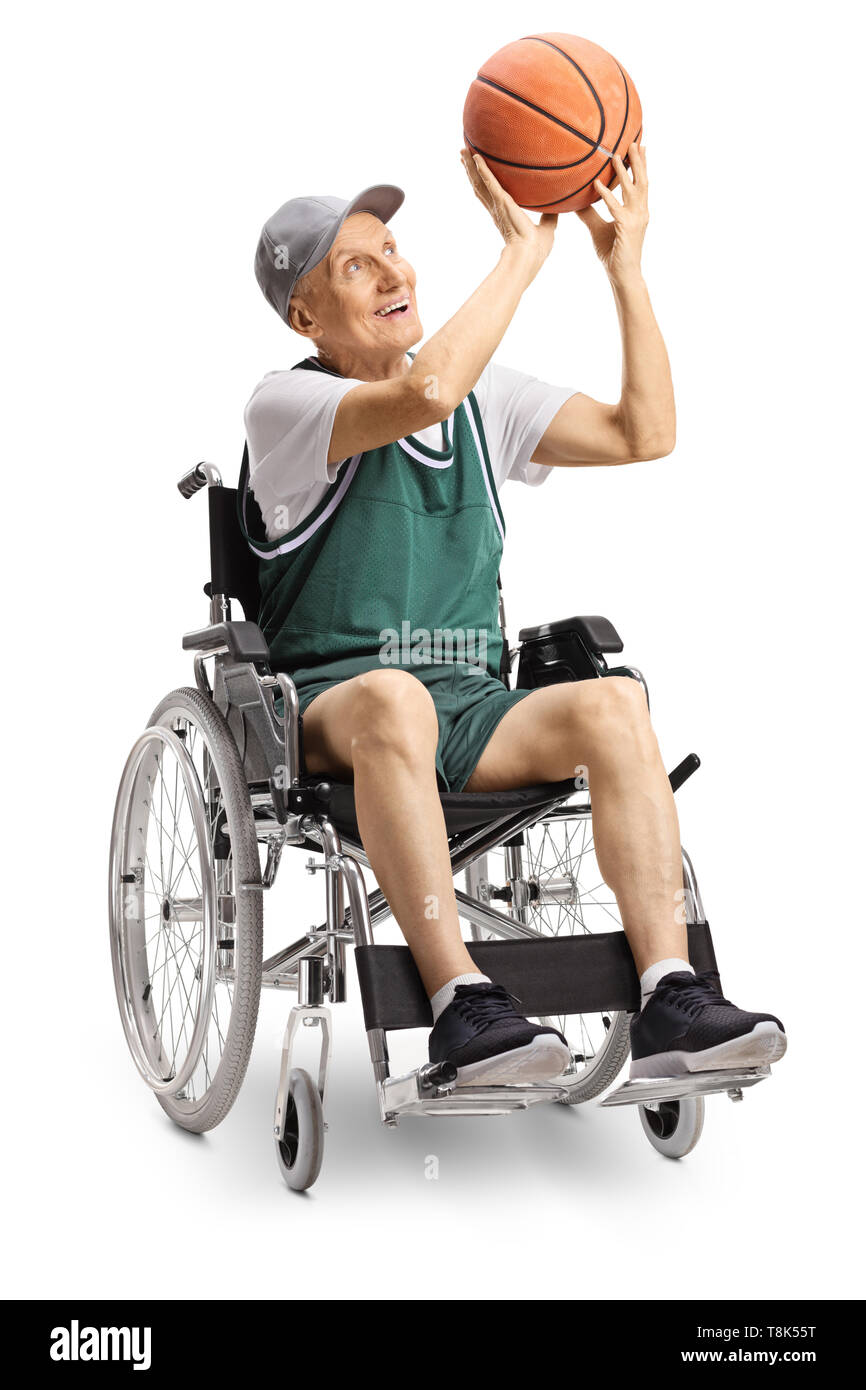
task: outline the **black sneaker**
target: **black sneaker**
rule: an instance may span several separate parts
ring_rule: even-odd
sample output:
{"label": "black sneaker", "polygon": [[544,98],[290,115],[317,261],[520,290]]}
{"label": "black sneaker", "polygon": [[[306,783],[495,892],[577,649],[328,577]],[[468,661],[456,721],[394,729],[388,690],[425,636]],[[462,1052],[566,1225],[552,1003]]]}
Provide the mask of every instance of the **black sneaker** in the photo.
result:
{"label": "black sneaker", "polygon": [[720,994],[716,972],[706,971],[694,975],[685,971],[675,971],[664,976],[630,1026],[632,1060],[629,1078],[675,1077],[685,1073],[758,1067],[775,1062],[784,1055],[787,1043],[784,1027],[779,1019],[767,1013],[752,1013],[741,1010]]}
{"label": "black sneaker", "polygon": [[430,1062],[450,1061],[457,1067],[456,1085],[526,1083],[543,1081],[558,1077],[570,1062],[570,1050],[564,1037],[556,1029],[531,1023],[512,1006],[512,996],[500,985],[485,982],[457,986],[453,1000],[437,1019],[429,1039]]}

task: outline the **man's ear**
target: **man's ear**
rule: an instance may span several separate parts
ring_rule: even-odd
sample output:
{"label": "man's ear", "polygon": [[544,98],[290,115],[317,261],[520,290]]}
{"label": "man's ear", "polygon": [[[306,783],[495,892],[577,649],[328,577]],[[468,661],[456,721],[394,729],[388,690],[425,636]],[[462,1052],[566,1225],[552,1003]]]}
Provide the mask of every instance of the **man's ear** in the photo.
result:
{"label": "man's ear", "polygon": [[300,298],[293,297],[289,304],[289,326],[300,335],[315,338],[321,330],[317,322],[310,312],[304,300]]}

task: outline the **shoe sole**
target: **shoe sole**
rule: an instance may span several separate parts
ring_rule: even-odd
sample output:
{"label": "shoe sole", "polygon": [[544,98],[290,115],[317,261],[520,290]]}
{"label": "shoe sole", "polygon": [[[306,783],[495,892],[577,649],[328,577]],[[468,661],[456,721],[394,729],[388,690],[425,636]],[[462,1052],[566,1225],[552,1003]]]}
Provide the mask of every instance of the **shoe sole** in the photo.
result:
{"label": "shoe sole", "polygon": [[786,1035],[773,1023],[765,1020],[755,1025],[751,1032],[722,1044],[697,1052],[675,1051],[654,1054],[631,1063],[629,1079],[675,1077],[688,1073],[765,1066],[777,1061],[784,1055],[787,1045]]}
{"label": "shoe sole", "polygon": [[570,1062],[570,1053],[563,1043],[551,1035],[542,1035],[523,1047],[512,1049],[458,1068],[455,1086],[468,1085],[522,1083],[539,1082],[551,1080],[563,1073]]}

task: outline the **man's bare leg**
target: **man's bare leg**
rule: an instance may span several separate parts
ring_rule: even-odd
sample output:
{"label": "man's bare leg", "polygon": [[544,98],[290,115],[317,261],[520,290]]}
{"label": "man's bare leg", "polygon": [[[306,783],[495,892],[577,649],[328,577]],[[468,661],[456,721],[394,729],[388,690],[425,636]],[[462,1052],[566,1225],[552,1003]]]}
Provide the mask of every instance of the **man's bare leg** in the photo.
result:
{"label": "man's bare leg", "polygon": [[535,691],[507,712],[493,733],[465,790],[498,790],[573,777],[580,766],[586,768],[590,787],[594,841],[600,872],[615,895],[639,975],[654,962],[673,957],[687,960],[687,938],[682,909],[682,865],[678,821],[672,792],[651,725],[645,695],[639,683],[627,676],[558,684]]}
{"label": "man's bare leg", "polygon": [[[533,691],[502,718],[467,785],[468,790],[505,788],[570,777],[578,766],[587,769],[592,793],[594,835],[600,871],[616,895],[638,972],[671,958],[687,960],[687,937],[681,911],[681,855],[676,814],[641,687],[629,678],[609,677]],[[305,713],[305,753],[308,770],[354,777],[359,827],[371,865],[408,943],[430,998],[457,977],[477,970],[461,938],[443,816],[435,779],[436,713],[427,688],[410,673],[383,669],[349,680],[318,696]],[[776,1015],[743,1012],[723,999],[702,977],[669,975],[671,983],[661,999],[657,991],[631,1025],[631,1077],[673,1076],[689,1071],[769,1064],[785,1054],[785,1030]],[[569,1058],[566,1042],[555,1030],[527,1023],[501,998],[496,1006],[505,1029],[479,1050],[479,1038],[489,1022],[490,996],[473,997],[462,1000],[459,1023],[436,1035],[451,1009],[446,1008],[430,1035],[430,1061],[454,1060],[463,1084],[535,1081],[559,1075]],[[691,977],[690,1020],[668,996]],[[703,1009],[712,1006],[712,1022],[705,1027]]]}
{"label": "man's bare leg", "polygon": [[304,752],[309,772],[327,772],[354,780],[356,813],[363,844],[376,878],[403,933],[430,997],[455,976],[478,971],[461,938],[445,824],[437,786],[435,767],[438,724],[434,703],[424,684],[409,672],[383,668],[349,679],[315,697],[304,714]]}

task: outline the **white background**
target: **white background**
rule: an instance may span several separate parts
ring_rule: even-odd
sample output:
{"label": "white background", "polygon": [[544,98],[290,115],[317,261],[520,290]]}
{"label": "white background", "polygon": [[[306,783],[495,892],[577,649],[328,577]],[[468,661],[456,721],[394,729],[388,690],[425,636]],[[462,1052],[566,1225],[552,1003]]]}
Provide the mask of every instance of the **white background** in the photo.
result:
{"label": "white background", "polygon": [[[6,1134],[2,1147],[7,1293],[20,1296],[507,1297],[848,1296],[862,1294],[860,1177],[862,670],[859,567],[862,525],[863,155],[858,99],[862,42],[853,4],[675,3],[355,5],[95,4],[19,9],[9,25],[1,91],[8,144],[4,220],[6,658],[3,1049]],[[704,765],[678,796],[683,839],[696,862],[727,992],[742,1006],[778,1012],[790,1033],[789,1054],[740,1107],[712,1097],[701,1144],[679,1165],[654,1153],[630,1110],[540,1108],[508,1119],[380,1126],[357,998],[337,1011],[328,1144],[321,1180],[305,1198],[288,1193],[276,1172],[269,1129],[286,999],[266,993],[250,1073],[230,1118],[204,1139],[174,1129],[134,1073],[117,1018],[109,961],[105,882],[113,798],[126,751],[162,694],[193,676],[180,634],[206,620],[206,504],[180,501],[175,480],[201,457],[234,479],[242,445],[242,407],[260,376],[305,354],[259,295],[251,265],[260,223],[287,197],[311,193],[350,197],[373,181],[398,182],[407,196],[392,225],[418,274],[418,302],[428,338],[495,265],[500,240],[458,162],[464,92],[483,59],[524,32],[577,31],[610,49],[630,71],[643,101],[651,212],[643,265],[674,372],[679,440],[671,457],[622,469],[562,471],[535,492],[512,483],[503,495],[509,531],[504,577],[510,628],[580,612],[608,614],[650,682],[654,722],[669,768],[694,748]],[[522,302],[496,360],[612,402],[619,397],[620,352],[612,295],[584,225],[564,215],[551,256]],[[314,915],[289,882],[265,919],[267,950],[296,937]],[[439,1156],[439,1180],[424,1179],[428,1154]]]}

